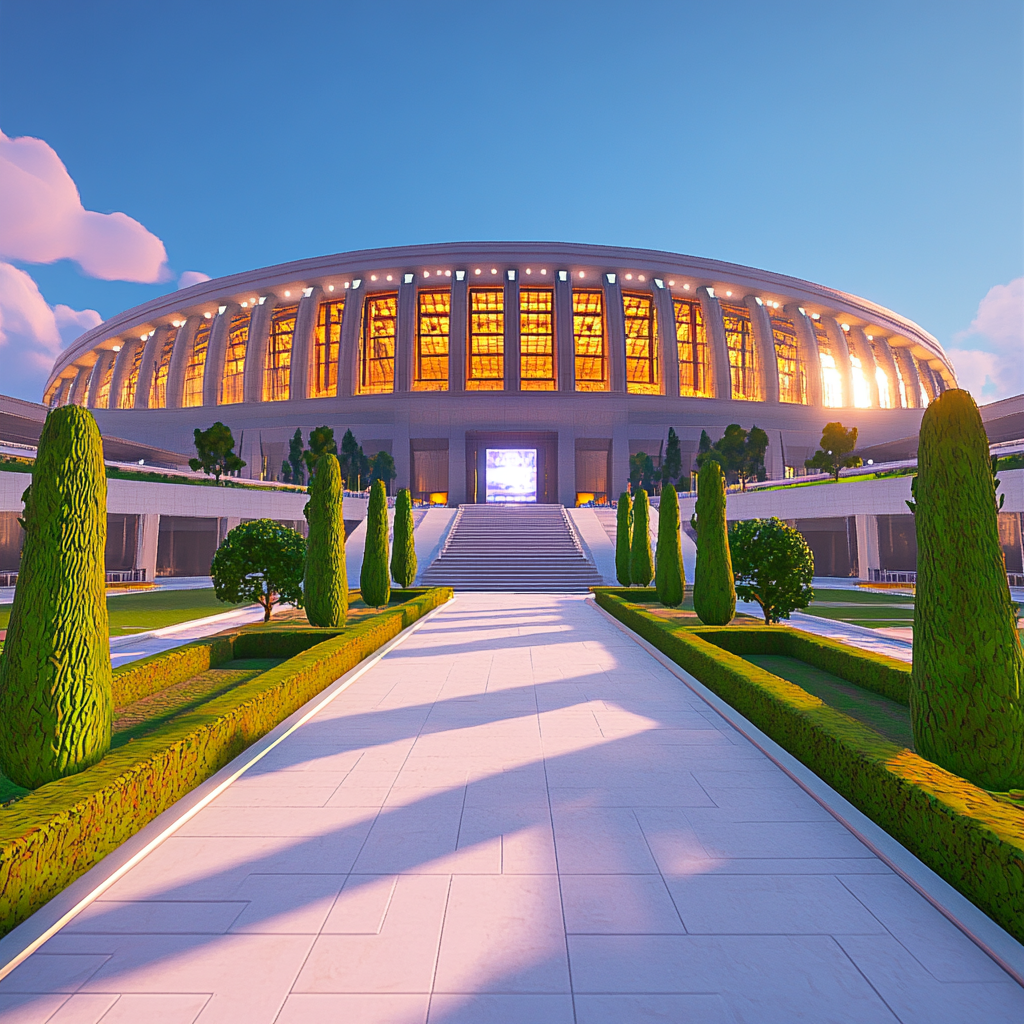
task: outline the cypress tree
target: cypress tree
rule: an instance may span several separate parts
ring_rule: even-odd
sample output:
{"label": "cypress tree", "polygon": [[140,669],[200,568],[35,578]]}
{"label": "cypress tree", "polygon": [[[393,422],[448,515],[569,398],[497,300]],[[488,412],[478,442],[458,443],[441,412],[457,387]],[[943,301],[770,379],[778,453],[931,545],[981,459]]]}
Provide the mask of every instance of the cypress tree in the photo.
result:
{"label": "cypress tree", "polygon": [[646,587],[650,584],[654,576],[654,571],[649,529],[649,505],[647,491],[641,488],[637,493],[633,508],[633,527],[630,554],[630,577],[633,583]]}
{"label": "cypress tree", "polygon": [[916,752],[983,788],[1000,791],[1024,786],[1024,662],[998,534],[996,497],[987,439],[978,409],[968,391],[948,390],[926,409],[921,426],[914,496],[918,552],[910,706]]}
{"label": "cypress tree", "polygon": [[706,460],[701,467],[698,479],[698,495],[692,522],[697,532],[697,551],[693,597],[695,610],[702,623],[709,625],[727,625],[735,615],[736,596],[726,520],[726,491],[725,476],[719,463],[713,460]]}
{"label": "cypress tree", "polygon": [[30,789],[82,771],[102,759],[111,743],[113,709],[104,562],[106,535],[106,481],[101,438],[93,416],[83,408],[71,405],[51,410],[43,427],[30,487],[25,493],[25,542],[4,651],[0,655],[0,769],[16,784]]}
{"label": "cypress tree", "polygon": [[388,562],[388,520],[386,491],[382,481],[376,480],[370,489],[363,560],[360,575],[360,588],[363,601],[370,607],[381,607],[387,604],[390,598],[390,580]]}
{"label": "cypress tree", "polygon": [[659,519],[655,582],[659,602],[666,607],[677,607],[683,602],[685,583],[685,572],[682,559],[678,497],[674,486],[667,483],[662,492],[659,507]]}
{"label": "cypress tree", "polygon": [[414,530],[411,493],[409,489],[403,488],[397,494],[394,527],[394,543],[391,561],[391,577],[403,589],[412,585],[417,573],[417,561],[414,543]]}
{"label": "cypress tree", "polygon": [[303,587],[306,616],[311,626],[338,627],[345,625],[348,607],[348,587],[345,557],[345,535],[343,519],[343,482],[338,457],[329,453],[319,457],[309,491],[309,499],[303,511],[309,526]]}
{"label": "cypress tree", "polygon": [[620,586],[627,587],[631,586],[630,565],[630,558],[632,527],[632,503],[629,493],[624,491],[620,495],[617,506],[616,515],[616,545],[615,556],[616,576]]}

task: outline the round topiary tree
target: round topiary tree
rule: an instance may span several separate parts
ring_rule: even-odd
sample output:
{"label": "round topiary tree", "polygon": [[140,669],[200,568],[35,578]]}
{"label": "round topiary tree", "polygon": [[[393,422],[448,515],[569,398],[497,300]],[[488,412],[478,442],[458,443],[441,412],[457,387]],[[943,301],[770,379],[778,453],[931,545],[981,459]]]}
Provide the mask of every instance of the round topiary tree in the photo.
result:
{"label": "round topiary tree", "polygon": [[653,557],[651,548],[649,526],[649,505],[647,491],[641,488],[636,495],[633,507],[633,525],[630,555],[630,576],[632,583],[645,587],[650,584],[654,576]]}
{"label": "round topiary tree", "polygon": [[399,586],[405,588],[411,586],[417,575],[417,560],[414,543],[414,530],[411,493],[409,489],[404,488],[398,491],[395,509],[394,532],[394,542],[391,560],[391,577]]}
{"label": "round topiary tree", "polygon": [[914,496],[918,553],[910,707],[916,752],[983,788],[1000,791],[1024,786],[1024,658],[1017,629],[998,532],[996,499],[986,434],[976,405],[968,392],[956,389],[945,392],[925,410],[921,425]]}
{"label": "round topiary tree", "polygon": [[231,530],[214,555],[211,566],[215,595],[220,601],[231,603],[250,601],[258,603],[264,608],[264,621],[269,621],[275,605],[288,603],[300,608],[304,605],[302,587],[306,547],[305,539],[294,530],[270,519],[260,519],[243,523]]}
{"label": "round topiary tree", "polygon": [[702,623],[709,625],[728,625],[735,613],[736,597],[726,518],[726,487],[725,476],[719,463],[709,459],[701,467],[698,480],[698,495],[691,524],[697,532],[697,551],[693,594],[694,608]]}
{"label": "round topiary tree", "polygon": [[632,511],[632,503],[629,493],[624,491],[619,497],[616,512],[616,540],[615,557],[616,577],[621,587],[627,587],[631,586],[630,567],[630,558],[633,516]]}
{"label": "round topiary tree", "polygon": [[51,411],[42,429],[30,487],[24,494],[24,546],[5,645],[0,658],[0,768],[12,782],[29,789],[80,772],[102,759],[111,745],[113,709],[104,562],[106,535],[106,481],[101,438],[91,413],[71,404]]}
{"label": "round topiary tree", "polygon": [[345,534],[343,518],[343,483],[339,461],[333,453],[320,454],[316,464],[316,470],[309,488],[309,499],[303,511],[309,526],[306,553],[303,593],[307,619],[312,626],[339,627],[345,624],[348,607],[348,586],[345,556]]}
{"label": "round topiary tree", "polygon": [[659,602],[668,607],[676,607],[683,603],[685,583],[685,572],[682,558],[678,496],[674,486],[667,484],[662,491],[659,507],[659,518],[655,581]]}
{"label": "round topiary tree", "polygon": [[387,604],[390,598],[390,579],[388,561],[388,518],[385,485],[381,480],[375,480],[371,488],[368,506],[364,552],[360,575],[360,588],[362,598],[366,605],[379,608]]}
{"label": "round topiary tree", "polygon": [[802,534],[776,517],[736,522],[730,529],[728,540],[736,581],[736,592],[744,600],[757,602],[761,607],[766,626],[789,618],[792,610],[807,607],[813,597],[813,555]]}

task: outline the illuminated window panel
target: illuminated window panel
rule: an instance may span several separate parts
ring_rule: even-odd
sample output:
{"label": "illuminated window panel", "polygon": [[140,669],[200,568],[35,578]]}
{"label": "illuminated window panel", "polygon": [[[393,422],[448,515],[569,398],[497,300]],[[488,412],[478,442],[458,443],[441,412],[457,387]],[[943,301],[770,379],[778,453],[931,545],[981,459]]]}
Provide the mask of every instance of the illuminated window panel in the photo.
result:
{"label": "illuminated window panel", "polygon": [[876,344],[874,340],[868,340],[875,360],[875,373],[879,394],[879,408],[888,409],[897,407],[895,388],[884,367],[881,355],[881,346]]}
{"label": "illuminated window panel", "polygon": [[218,405],[235,404],[243,402],[244,390],[244,374],[250,323],[250,312],[246,311],[235,315],[231,319],[225,354],[225,361]]}
{"label": "illuminated window panel", "polygon": [[932,373],[926,362],[920,360],[915,356],[910,356],[915,360],[921,385],[921,403],[922,407],[926,407],[937,397],[938,393]]}
{"label": "illuminated window panel", "polygon": [[750,321],[750,314],[748,308],[722,303],[722,311],[730,366],[731,386],[731,398],[740,400],[761,401],[756,349]]}
{"label": "illuminated window panel", "polygon": [[95,407],[102,409],[108,408],[111,386],[116,358],[110,360],[102,374],[97,392]]}
{"label": "illuminated window panel", "polygon": [[209,343],[210,331],[210,321],[204,321],[197,329],[188,362],[185,369],[182,407],[198,407],[203,405],[203,386],[205,366]]}
{"label": "illuminated window panel", "polygon": [[342,322],[345,302],[344,298],[319,304],[318,319],[313,341],[312,362],[309,385],[309,398],[335,397],[337,393],[337,373]]}
{"label": "illuminated window panel", "polygon": [[806,404],[807,400],[806,371],[799,357],[795,328],[791,318],[770,316],[778,373],[780,402],[795,404]]}
{"label": "illuminated window panel", "polygon": [[363,336],[360,354],[359,392],[363,394],[385,393],[394,391],[395,348],[397,317],[397,293],[368,296],[365,302],[363,325]]}
{"label": "illuminated window panel", "polygon": [[860,359],[851,353],[850,358],[853,387],[854,408],[870,408],[872,404],[868,379]]}
{"label": "illuminated window panel", "polygon": [[288,400],[290,396],[290,378],[292,349],[298,306],[294,305],[275,309],[272,313],[264,366],[262,394],[263,402]]}
{"label": "illuminated window panel", "polygon": [[554,294],[552,289],[521,289],[520,294],[520,334],[521,390],[556,390],[555,362]]}
{"label": "illuminated window panel", "polygon": [[174,343],[179,328],[169,327],[162,348],[158,354],[150,389],[149,408],[166,408],[167,398],[166,392],[170,363],[173,352]]}
{"label": "illuminated window panel", "polygon": [[627,293],[622,295],[625,324],[627,392],[634,394],[661,394],[657,356],[658,341],[656,317],[653,306],[653,298],[649,295]]}
{"label": "illuminated window panel", "polygon": [[607,358],[603,292],[599,290],[580,289],[572,291],[575,380],[576,391],[583,392],[608,391],[610,387]]}
{"label": "illuminated window panel", "polygon": [[908,408],[910,404],[908,400],[907,385],[904,379],[901,367],[901,363],[894,350],[893,355],[893,363],[895,371],[897,388],[899,399],[899,406],[903,408]]}
{"label": "illuminated window panel", "polygon": [[134,408],[135,397],[142,356],[145,346],[145,342],[139,342],[135,346],[131,364],[123,378],[117,404],[118,409],[129,409]]}
{"label": "illuminated window panel", "polygon": [[467,390],[502,390],[504,386],[504,330],[503,289],[471,289],[469,296],[469,320]]}
{"label": "illuminated window panel", "polygon": [[706,331],[700,303],[677,298],[673,300],[678,358],[680,395],[686,397],[711,397],[709,354]]}
{"label": "illuminated window panel", "polygon": [[822,405],[827,408],[841,408],[843,397],[843,378],[835,357],[835,353],[825,327],[818,322],[812,320],[817,341],[822,380]]}
{"label": "illuminated window panel", "polygon": [[440,290],[420,290],[417,297],[417,333],[413,387],[413,391],[448,391],[451,299],[450,289]]}

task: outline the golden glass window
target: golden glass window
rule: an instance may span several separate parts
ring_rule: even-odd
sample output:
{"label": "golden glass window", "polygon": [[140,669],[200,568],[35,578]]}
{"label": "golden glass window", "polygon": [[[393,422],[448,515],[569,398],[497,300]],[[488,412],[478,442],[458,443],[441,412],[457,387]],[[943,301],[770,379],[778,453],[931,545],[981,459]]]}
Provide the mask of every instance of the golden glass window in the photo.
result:
{"label": "golden glass window", "polygon": [[680,395],[687,397],[711,397],[709,351],[701,304],[697,301],[673,298],[678,358]]}
{"label": "golden glass window", "polygon": [[250,312],[246,310],[231,317],[225,353],[224,373],[222,378],[219,399],[219,405],[236,404],[243,401],[244,393],[244,378],[247,347],[250,323]]}
{"label": "golden glass window", "polygon": [[182,407],[198,407],[203,405],[204,373],[210,335],[210,321],[204,320],[198,327],[193,342],[188,362],[185,369]]}
{"label": "golden glass window", "polygon": [[450,289],[439,290],[420,290],[417,297],[417,325],[414,376],[412,387],[414,391],[448,391],[451,296]]}
{"label": "golden glass window", "polygon": [[635,394],[661,394],[657,356],[658,344],[657,321],[651,295],[625,293],[622,297],[625,323],[627,392]]}
{"label": "golden glass window", "polygon": [[873,354],[875,363],[875,374],[879,395],[879,407],[887,409],[896,407],[896,400],[895,389],[884,366],[883,359],[881,355],[881,345],[873,340],[869,340],[869,345]]}
{"label": "golden glass window", "polygon": [[904,408],[909,407],[907,388],[903,375],[901,364],[901,360],[895,348],[891,349],[893,360],[893,365],[896,377],[897,392],[899,397],[899,407]]}
{"label": "golden glass window", "polygon": [[584,392],[607,391],[610,386],[608,371],[603,295],[602,290],[579,289],[572,292],[575,377],[576,390]]}
{"label": "golden glass window", "polygon": [[173,326],[168,329],[161,349],[158,353],[151,383],[149,401],[149,408],[166,408],[166,394],[167,380],[174,343],[179,329]]}
{"label": "golden glass window", "polygon": [[141,340],[135,344],[134,350],[129,367],[122,379],[120,392],[117,403],[117,409],[129,409],[134,408],[135,397],[141,361],[145,345]]}
{"label": "golden glass window", "polygon": [[105,368],[101,371],[102,375],[100,379],[95,405],[96,408],[104,409],[108,408],[111,387],[116,359],[116,354],[114,358],[109,360]]}
{"label": "golden glass window", "polygon": [[394,387],[395,350],[397,315],[397,293],[370,295],[365,300],[362,343],[360,351],[359,391],[363,394],[392,392]]}
{"label": "golden glass window", "polygon": [[826,329],[820,322],[812,320],[816,336],[818,348],[822,382],[822,405],[827,408],[841,408],[843,404],[843,392],[844,388],[842,374],[838,366],[834,351]]}
{"label": "golden glass window", "polygon": [[504,386],[504,329],[503,288],[487,289],[469,289],[469,318],[467,390],[502,390]]}
{"label": "golden glass window", "polygon": [[543,390],[552,391],[556,389],[554,312],[554,294],[552,289],[524,289],[520,290],[520,386],[522,390]]}
{"label": "golden glass window", "polygon": [[320,303],[314,339],[309,387],[309,398],[335,397],[337,393],[337,376],[341,329],[345,303],[345,298]]}
{"label": "golden glass window", "polygon": [[806,405],[807,397],[806,370],[799,356],[794,323],[789,317],[770,315],[778,371],[779,393],[780,402]]}
{"label": "golden glass window", "polygon": [[722,307],[727,346],[729,356],[731,380],[731,397],[735,399],[755,401],[763,400],[760,391],[756,347],[751,327],[749,310],[745,307],[722,303]]}
{"label": "golden glass window", "polygon": [[921,406],[925,407],[937,397],[937,392],[931,371],[926,362],[912,355],[917,368],[921,387]]}
{"label": "golden glass window", "polygon": [[868,379],[860,359],[851,352],[850,357],[853,390],[854,408],[871,408],[871,397]]}
{"label": "golden glass window", "polygon": [[272,312],[264,365],[262,395],[263,401],[273,401],[288,400],[290,396],[290,376],[292,349],[298,305],[277,308]]}

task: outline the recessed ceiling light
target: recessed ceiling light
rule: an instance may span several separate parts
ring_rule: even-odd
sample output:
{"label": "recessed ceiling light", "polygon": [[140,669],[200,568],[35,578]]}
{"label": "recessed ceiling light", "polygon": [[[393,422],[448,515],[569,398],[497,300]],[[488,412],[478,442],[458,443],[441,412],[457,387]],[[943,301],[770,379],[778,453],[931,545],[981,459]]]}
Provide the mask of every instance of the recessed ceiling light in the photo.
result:
{"label": "recessed ceiling light", "polygon": [[390,282],[393,280],[393,276],[389,274],[389,275],[386,276],[386,281]]}
{"label": "recessed ceiling light", "polygon": [[332,292],[335,290],[335,286],[333,284],[328,286],[328,291]]}
{"label": "recessed ceiling light", "polygon": [[639,275],[638,278],[639,281],[643,282],[646,280],[644,275]]}
{"label": "recessed ceiling light", "polygon": [[583,271],[579,271],[578,274],[578,278],[582,279],[583,278],[585,277],[585,273]]}
{"label": "recessed ceiling light", "polygon": [[371,275],[371,281],[375,282],[377,280],[377,276],[375,275]]}
{"label": "recessed ceiling light", "polygon": [[285,297],[291,297],[291,293],[289,289],[284,292]]}
{"label": "recessed ceiling light", "polygon": [[634,276],[630,273],[629,273],[625,275],[625,279],[628,280],[632,280],[632,276]]}
{"label": "recessed ceiling light", "polygon": [[429,278],[430,276],[430,271],[424,271],[424,276],[425,278]]}

